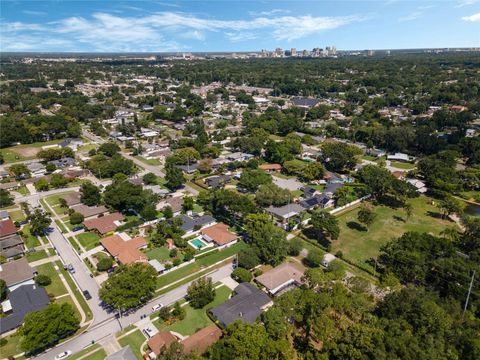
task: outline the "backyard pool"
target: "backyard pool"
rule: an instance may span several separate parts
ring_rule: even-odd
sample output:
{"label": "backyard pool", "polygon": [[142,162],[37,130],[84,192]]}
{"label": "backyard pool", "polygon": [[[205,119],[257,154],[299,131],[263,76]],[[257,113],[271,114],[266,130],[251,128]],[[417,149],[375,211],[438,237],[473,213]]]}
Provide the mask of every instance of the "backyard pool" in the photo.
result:
{"label": "backyard pool", "polygon": [[212,246],[212,244],[207,243],[200,238],[196,238],[189,241],[188,242],[191,246],[198,250],[200,250],[203,248]]}

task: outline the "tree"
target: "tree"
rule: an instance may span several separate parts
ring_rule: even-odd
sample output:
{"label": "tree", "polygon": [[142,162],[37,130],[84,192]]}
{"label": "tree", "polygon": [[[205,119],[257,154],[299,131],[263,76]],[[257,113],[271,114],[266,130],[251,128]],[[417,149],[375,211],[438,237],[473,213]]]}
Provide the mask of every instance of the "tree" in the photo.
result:
{"label": "tree", "polygon": [[186,181],[186,180],[183,174],[182,170],[172,165],[169,165],[165,167],[166,173],[165,175],[166,185],[169,189],[173,190],[177,189],[183,185]]}
{"label": "tree", "polygon": [[14,203],[14,199],[12,195],[8,192],[10,191],[4,189],[0,189],[0,207],[7,207],[13,204]]}
{"label": "tree", "polygon": [[251,269],[260,264],[260,260],[256,251],[252,247],[248,247],[246,248],[241,250],[238,254],[238,266],[248,270]]}
{"label": "tree", "polygon": [[40,236],[43,235],[48,228],[51,223],[51,221],[50,214],[45,212],[40,209],[36,209],[34,212],[29,215],[27,219],[30,221],[30,231],[32,235]]}
{"label": "tree", "polygon": [[264,171],[260,169],[247,169],[242,172],[240,177],[238,185],[250,191],[256,191],[260,185],[269,184],[272,182],[271,176]]}
{"label": "tree", "polygon": [[187,196],[183,198],[183,202],[182,207],[183,211],[186,212],[192,210],[193,210],[194,205],[194,201],[193,197],[192,197]]}
{"label": "tree", "polygon": [[256,193],[255,198],[258,204],[265,207],[272,205],[277,206],[281,206],[286,204],[292,201],[292,196],[289,190],[280,188],[276,184],[270,183],[272,184],[268,184],[260,185]]}
{"label": "tree", "polygon": [[367,165],[361,169],[358,173],[359,180],[366,185],[367,192],[377,199],[385,195],[392,189],[395,178],[387,169],[374,165]]}
{"label": "tree", "polygon": [[149,185],[156,184],[157,182],[157,176],[154,174],[150,172],[145,174],[142,179],[144,183],[144,184]]}
{"label": "tree", "polygon": [[297,237],[295,237],[289,241],[288,251],[288,255],[293,256],[298,256],[303,249],[303,244],[301,239]]}
{"label": "tree", "polygon": [[439,201],[438,206],[440,210],[441,210],[443,214],[442,217],[444,218],[451,215],[455,213],[461,215],[463,212],[463,208],[462,203],[458,200],[451,196],[446,196],[443,200]]}
{"label": "tree", "polygon": [[210,158],[204,158],[198,162],[198,170],[203,173],[210,173],[210,172],[212,169],[213,164],[213,160]]}
{"label": "tree", "polygon": [[1,279],[0,280],[0,301],[6,300],[5,299],[7,295],[7,288],[8,290],[5,280]]}
{"label": "tree", "polygon": [[284,230],[273,224],[270,218],[267,214],[251,214],[246,217],[244,227],[249,239],[256,250],[261,261],[275,266],[282,262],[287,253],[288,244],[286,240],[286,234]]}
{"label": "tree", "polygon": [[144,190],[142,186],[133,184],[128,181],[114,181],[111,185],[107,186],[103,194],[104,203],[110,207],[119,211],[124,211],[132,209],[140,213],[146,208],[157,202],[157,196],[150,190]]}
{"label": "tree", "polygon": [[317,234],[318,241],[323,238],[328,238],[332,240],[337,240],[340,233],[340,228],[338,224],[338,221],[335,216],[327,212],[319,210],[313,212],[310,223],[312,226],[312,228]]}
{"label": "tree", "polygon": [[35,278],[35,282],[39,285],[44,287],[50,285],[52,282],[51,278],[49,276],[42,274],[38,274]]}
{"label": "tree", "polygon": [[107,156],[110,157],[112,157],[120,151],[120,147],[115,143],[111,142],[107,142],[109,143],[104,143],[98,147],[100,148],[97,149],[97,153],[102,153]]}
{"label": "tree", "polygon": [[60,188],[65,187],[68,183],[68,179],[62,174],[52,174],[50,180],[50,185],[54,188]]}
{"label": "tree", "polygon": [[102,301],[120,311],[124,311],[145,303],[153,297],[156,287],[156,271],[152,266],[142,263],[137,263],[130,265],[122,265],[116,268],[115,272],[103,283],[100,289],[99,295]]}
{"label": "tree", "polygon": [[9,167],[9,173],[17,179],[22,178],[26,178],[31,176],[31,172],[30,171],[25,164],[14,164]]}
{"label": "tree", "polygon": [[319,267],[322,263],[323,259],[323,255],[321,251],[318,249],[313,248],[315,249],[310,249],[307,256],[305,260],[307,265],[313,267]]}
{"label": "tree", "polygon": [[39,191],[48,191],[50,187],[50,185],[46,179],[44,178],[40,178],[34,185],[36,190]]}
{"label": "tree", "polygon": [[101,200],[101,193],[99,188],[90,182],[85,182],[80,186],[81,202],[84,204],[88,206],[96,206],[100,204]]}
{"label": "tree", "polygon": [[79,327],[80,322],[75,313],[73,306],[68,303],[59,304],[54,303],[47,306],[44,310],[31,312],[25,316],[24,323],[18,331],[22,337],[20,346],[23,351],[33,354],[39,352],[48,347],[55,345],[62,339],[74,333]]}
{"label": "tree", "polygon": [[206,305],[214,300],[215,296],[215,290],[211,278],[202,277],[195,281],[193,281],[187,290],[187,298],[193,308],[198,309],[202,308]]}
{"label": "tree", "polygon": [[57,169],[56,165],[52,163],[48,163],[45,167],[47,173],[51,173],[55,171]]}
{"label": "tree", "polygon": [[111,257],[103,257],[98,261],[97,266],[96,265],[98,271],[105,271],[109,269],[113,266],[113,261]]}
{"label": "tree", "polygon": [[192,148],[182,148],[175,151],[175,159],[176,157],[177,164],[191,164],[195,162],[200,159],[200,154],[196,149]]}
{"label": "tree", "polygon": [[333,171],[343,171],[347,169],[353,169],[357,162],[356,157],[362,153],[360,149],[352,145],[340,142],[325,142],[322,146],[322,152],[323,160],[326,164],[327,168]]}
{"label": "tree", "polygon": [[231,273],[232,278],[241,283],[244,282],[250,282],[252,279],[252,274],[247,270],[243,268],[239,267],[238,267]]}
{"label": "tree", "polygon": [[334,192],[334,197],[336,204],[337,207],[343,206],[347,204],[348,203],[349,189],[347,186],[343,186],[341,187],[336,189],[335,194]]}
{"label": "tree", "polygon": [[358,213],[358,220],[362,223],[368,228],[368,226],[372,224],[376,216],[375,212],[369,207],[368,207],[364,205],[360,209]]}
{"label": "tree", "polygon": [[300,177],[307,182],[320,179],[322,178],[325,172],[325,168],[324,167],[321,163],[317,162],[309,162],[300,172]]}

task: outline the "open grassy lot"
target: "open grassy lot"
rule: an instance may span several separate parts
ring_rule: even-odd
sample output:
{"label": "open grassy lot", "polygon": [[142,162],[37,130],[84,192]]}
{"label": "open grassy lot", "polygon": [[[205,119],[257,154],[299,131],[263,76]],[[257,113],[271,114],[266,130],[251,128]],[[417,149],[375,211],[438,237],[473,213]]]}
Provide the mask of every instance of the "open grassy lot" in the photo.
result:
{"label": "open grassy lot", "polygon": [[9,212],[9,216],[11,217],[12,221],[22,221],[26,219],[26,217],[22,210],[17,210]]}
{"label": "open grassy lot", "polygon": [[373,268],[364,261],[372,258],[376,258],[379,254],[381,246],[409,231],[426,232],[438,235],[445,227],[454,225],[454,223],[440,218],[438,209],[429,203],[429,198],[423,196],[409,200],[413,208],[413,213],[408,220],[404,209],[396,209],[384,206],[378,206],[374,207],[376,217],[373,223],[369,226],[368,231],[358,222],[357,217],[359,207],[353,210],[339,215],[338,219],[341,230],[339,239],[332,242],[332,254],[340,250],[345,258],[366,269],[373,270]]}
{"label": "open grassy lot", "polygon": [[39,142],[30,144],[26,144],[18,145],[2,149],[0,152],[3,154],[5,163],[9,163],[27,160],[34,159],[36,158],[36,154],[40,151],[43,146],[57,144],[63,141],[63,139],[58,139],[50,141],[44,142]]}
{"label": "open grassy lot", "polygon": [[161,276],[157,279],[157,288],[160,288],[185,277],[193,274],[200,271],[204,268],[229,257],[235,254],[247,246],[242,240],[240,242],[222,251],[215,252],[197,260],[193,263],[173,271],[165,275]]}
{"label": "open grassy lot", "polygon": [[169,330],[172,331],[177,332],[185,336],[190,335],[203,328],[213,323],[208,316],[207,313],[210,309],[225,302],[230,296],[232,291],[227,286],[220,286],[216,291],[215,300],[201,309],[194,309],[189,305],[185,306],[186,313],[186,317],[182,320],[169,325],[165,323],[160,318],[153,323],[161,331]]}
{"label": "open grassy lot", "polygon": [[31,253],[28,253],[26,256],[28,262],[32,262],[46,258],[49,256],[45,250],[42,250]]}
{"label": "open grassy lot", "polygon": [[61,280],[57,271],[52,263],[48,263],[37,266],[36,268],[39,274],[46,275],[50,277],[53,282],[49,285],[44,288],[49,294],[53,294],[54,296],[58,296],[66,294],[67,290]]}
{"label": "open grassy lot", "polygon": [[137,330],[132,333],[122,338],[118,339],[119,344],[123,347],[130,345],[134,353],[138,360],[142,360],[142,356],[140,347],[141,347],[144,342],[146,341],[146,337],[144,336],[140,330]]}
{"label": "open grassy lot", "polygon": [[147,159],[141,156],[137,155],[138,156],[133,156],[137,159],[146,164],[151,165],[155,165],[153,166],[159,165],[162,163],[157,159]]}
{"label": "open grassy lot", "polygon": [[389,164],[393,167],[401,169],[405,169],[409,170],[410,169],[414,169],[415,167],[415,165],[410,163],[397,162],[393,161]]}
{"label": "open grassy lot", "polygon": [[170,251],[164,246],[160,247],[154,248],[153,249],[146,252],[146,255],[151,259],[155,259],[159,261],[160,262],[171,259],[169,255]]}
{"label": "open grassy lot", "polygon": [[54,194],[49,196],[45,199],[48,204],[52,207],[56,205],[59,205],[59,199],[64,197],[66,194],[71,193],[71,191],[67,191],[62,193]]}
{"label": "open grassy lot", "polygon": [[89,250],[97,246],[98,246],[100,240],[100,236],[95,233],[91,232],[86,232],[76,236],[77,239],[83,247],[87,250]]}
{"label": "open grassy lot", "polygon": [[22,230],[24,242],[26,247],[29,248],[35,247],[40,245],[38,238],[30,233],[30,226],[31,225],[27,224],[23,226],[21,230]]}

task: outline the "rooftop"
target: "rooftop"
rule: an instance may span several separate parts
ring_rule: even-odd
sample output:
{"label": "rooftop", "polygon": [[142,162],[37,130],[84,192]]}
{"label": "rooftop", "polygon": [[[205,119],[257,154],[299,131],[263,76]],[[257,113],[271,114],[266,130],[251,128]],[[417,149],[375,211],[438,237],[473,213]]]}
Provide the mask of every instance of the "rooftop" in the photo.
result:
{"label": "rooftop", "polygon": [[25,257],[17,260],[11,261],[0,265],[0,279],[3,279],[6,283],[8,287],[17,284],[33,279],[36,270],[30,266]]}
{"label": "rooftop", "polygon": [[200,330],[190,336],[182,341],[184,353],[189,353],[195,351],[202,354],[212,345],[220,339],[223,334],[221,330],[217,326],[213,324]]}
{"label": "rooftop", "polygon": [[266,287],[270,292],[275,293],[281,287],[286,285],[290,283],[296,283],[300,284],[302,281],[302,277],[306,269],[301,265],[296,263],[284,263],[266,272],[255,279],[258,283]]}
{"label": "rooftop", "polygon": [[202,229],[201,234],[207,237],[213,241],[218,245],[221,246],[236,240],[239,236],[237,234],[230,232],[227,225],[223,223],[218,223],[209,227]]}
{"label": "rooftop", "polygon": [[173,336],[171,332],[167,331],[161,331],[163,332],[159,332],[152,337],[148,340],[148,345],[149,347],[156,356],[160,355],[162,351],[162,348],[170,346],[173,343],[177,341],[177,339]]}
{"label": "rooftop", "polygon": [[109,214],[98,218],[86,220],[84,224],[87,229],[96,229],[99,233],[104,234],[113,231],[118,227],[117,222],[125,219],[121,213],[115,212],[116,213]]}
{"label": "rooftop", "polygon": [[17,228],[15,227],[14,222],[10,219],[5,219],[0,221],[0,238],[15,234],[17,232]]}

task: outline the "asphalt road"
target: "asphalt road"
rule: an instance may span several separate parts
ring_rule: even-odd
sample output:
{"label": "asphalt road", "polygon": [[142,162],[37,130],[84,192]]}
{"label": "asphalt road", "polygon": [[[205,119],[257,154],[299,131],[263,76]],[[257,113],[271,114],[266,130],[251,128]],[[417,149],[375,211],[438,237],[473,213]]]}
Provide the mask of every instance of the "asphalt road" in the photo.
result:
{"label": "asphalt road", "polygon": [[[58,354],[65,351],[79,352],[92,343],[92,340],[96,342],[106,337],[119,331],[129,325],[138,322],[142,315],[150,315],[152,306],[156,304],[170,305],[182,299],[186,296],[188,287],[191,283],[187,283],[151,301],[139,309],[119,319],[111,316],[102,322],[96,321],[86,332],[39,355],[34,359],[43,360],[51,360]],[[219,281],[224,278],[229,276],[233,270],[232,264],[227,264],[208,275],[214,283]],[[120,328],[120,321],[122,325]]]}

